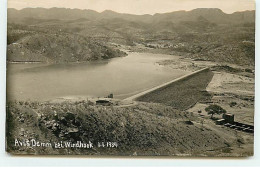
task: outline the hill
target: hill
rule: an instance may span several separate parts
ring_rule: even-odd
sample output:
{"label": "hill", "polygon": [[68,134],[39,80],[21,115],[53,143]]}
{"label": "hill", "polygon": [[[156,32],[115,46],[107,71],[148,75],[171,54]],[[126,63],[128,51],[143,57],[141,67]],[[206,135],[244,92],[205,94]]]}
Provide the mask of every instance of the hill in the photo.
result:
{"label": "hill", "polygon": [[[200,118],[190,113],[179,111],[170,107],[158,104],[142,103],[132,107],[102,107],[93,105],[93,103],[84,101],[79,101],[75,103],[66,102],[60,103],[15,102],[8,103],[7,114],[7,142],[8,146],[7,151],[13,154],[37,154],[44,155],[48,154],[55,155],[59,154],[68,155],[96,155],[141,156],[160,156],[164,155],[171,156],[248,156],[252,155],[252,146],[248,147],[249,144],[253,145],[252,135],[247,135],[243,134],[243,139],[240,134],[235,135],[235,132],[231,129],[216,126],[211,120],[204,120],[204,126]],[[20,141],[27,139],[33,139],[39,142],[46,143],[52,143],[52,147],[37,147],[15,146],[15,139]],[[93,143],[93,148],[65,147],[67,148],[55,148],[54,143],[59,143],[60,141],[74,143],[80,141],[83,143]],[[246,142],[247,146],[242,149],[237,147],[244,146],[238,141],[251,140]],[[112,143],[116,143],[116,146],[112,147]],[[111,143],[107,145],[107,141]]]}
{"label": "hill", "polygon": [[189,11],[178,11],[174,12],[151,15],[147,14],[143,15],[139,15],[119,13],[110,10],[106,10],[100,13],[92,10],[69,9],[63,8],[52,8],[48,9],[42,8],[27,8],[19,10],[14,9],[10,8],[8,11],[8,17],[11,22],[22,22],[21,19],[32,18],[41,19],[45,19],[49,20],[53,19],[64,20],[74,20],[82,18],[93,20],[110,19],[114,18],[127,20],[132,21],[144,22],[148,23],[162,21],[173,21],[177,22],[182,21],[196,20],[197,17],[201,16],[216,23],[237,23],[250,22],[254,22],[255,11],[236,12],[231,14],[225,14],[222,10],[215,8],[200,8]]}
{"label": "hill", "polygon": [[[116,44],[130,46],[132,51],[151,51],[160,53],[165,52],[172,54],[182,55],[188,58],[237,64],[241,65],[254,66],[255,46],[255,11],[236,12],[228,15],[219,9],[212,9],[202,8],[189,11],[180,11],[168,13],[151,15],[144,15],[122,14],[107,10],[100,13],[90,10],[69,9],[57,8],[46,9],[40,8],[27,8],[22,10],[8,9],[8,40],[10,44],[15,37],[29,36],[33,29],[36,32],[51,33],[49,42],[52,41],[52,35],[55,30],[59,34],[65,34],[63,38],[75,39],[76,42],[82,42],[77,37],[83,37],[99,47],[98,43],[108,46]],[[12,32],[14,25],[20,25],[24,28],[26,26],[26,30],[19,30],[19,35]],[[84,55],[89,52],[84,52],[77,57]],[[140,48],[141,45],[147,49]],[[55,54],[53,57],[59,56]],[[75,52],[68,51],[75,54]]]}
{"label": "hill", "polygon": [[8,25],[8,46],[7,53],[8,61],[13,62],[13,61],[24,62],[24,61],[37,62],[61,63],[68,62],[80,62],[91,61],[101,59],[107,59],[126,55],[125,53],[117,49],[112,48],[93,39],[81,36],[77,34],[62,32],[62,30],[53,30],[46,28],[29,27],[22,25]]}

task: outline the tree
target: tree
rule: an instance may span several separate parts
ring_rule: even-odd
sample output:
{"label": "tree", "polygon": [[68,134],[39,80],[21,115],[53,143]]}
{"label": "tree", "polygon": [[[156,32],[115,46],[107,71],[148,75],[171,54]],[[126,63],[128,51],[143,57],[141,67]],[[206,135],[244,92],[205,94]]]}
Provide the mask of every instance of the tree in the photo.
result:
{"label": "tree", "polygon": [[218,105],[211,105],[207,107],[206,106],[205,111],[212,116],[210,117],[213,118],[213,115],[216,114],[220,115],[221,114],[226,113],[226,110],[221,107]]}

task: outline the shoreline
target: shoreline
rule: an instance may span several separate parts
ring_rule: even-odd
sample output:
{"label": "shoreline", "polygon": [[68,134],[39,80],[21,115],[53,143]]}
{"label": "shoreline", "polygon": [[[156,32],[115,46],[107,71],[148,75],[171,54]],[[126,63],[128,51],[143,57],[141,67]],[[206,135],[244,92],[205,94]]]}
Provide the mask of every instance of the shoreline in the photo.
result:
{"label": "shoreline", "polygon": [[[164,66],[168,68],[176,69],[178,70],[179,69],[183,70],[185,67],[185,71],[191,71],[191,73],[161,84],[157,86],[155,86],[149,89],[149,88],[144,91],[135,94],[126,98],[120,99],[112,99],[117,101],[119,101],[118,100],[122,102],[127,101],[127,102],[136,100],[137,98],[150,93],[161,88],[166,87],[171,84],[178,81],[186,78],[186,77],[203,70],[213,67],[212,69],[214,73],[214,76],[219,75],[219,73],[223,75],[223,78],[229,74],[234,74],[239,73],[237,74],[237,78],[241,78],[241,74],[245,75],[240,72],[231,72],[227,71],[225,75],[222,71],[226,69],[215,69],[214,67],[219,65],[214,62],[210,61],[205,61],[201,62],[199,61],[195,61],[191,59],[180,56],[176,59],[163,60],[156,62],[158,64]],[[229,92],[224,88],[222,87],[226,87],[227,85],[231,85],[230,81],[234,80],[230,77],[227,82],[224,84],[219,83],[220,78],[218,78],[214,77],[209,84],[216,83],[217,81],[218,85],[212,85],[219,88],[222,88],[221,90],[218,89],[214,90],[215,89],[208,90],[208,85],[207,87],[207,91],[208,91],[214,95],[220,95],[214,92],[219,90],[219,92],[217,93],[229,94]],[[99,98],[94,96],[88,97],[80,96],[76,97],[72,96],[71,98],[61,97],[49,100],[43,101],[38,101],[41,102],[49,102],[56,101],[60,102],[67,101],[73,101],[71,102],[86,100],[96,100]],[[85,62],[68,63],[68,64],[87,63],[92,63],[89,61]],[[147,52],[128,52],[129,54],[134,53],[138,53],[142,54]],[[161,54],[162,55],[172,56],[176,56],[177,55],[173,55]],[[235,66],[231,68],[237,67],[237,69],[241,69],[236,65],[233,65]],[[243,93],[237,92],[238,96],[242,94]],[[158,53],[154,53],[148,52],[148,54],[156,54]],[[196,102],[192,107],[192,108],[196,106]],[[245,84],[249,83],[245,80]],[[247,92],[243,95],[247,96]],[[240,81],[243,83],[244,79]],[[253,77],[251,84],[254,80]],[[240,80],[236,80],[234,82],[238,81]],[[111,60],[110,58],[108,61]],[[100,60],[103,61],[105,60]],[[200,70],[195,70],[198,69]],[[24,100],[27,101],[29,100]]]}
{"label": "shoreline", "polygon": [[[8,148],[8,152],[14,154],[21,154],[25,152],[33,154],[37,153],[54,154],[97,154],[96,151],[100,154],[107,153],[108,150],[98,150],[93,151],[76,149],[74,150],[55,149],[46,151],[43,147],[32,150],[22,146],[19,151],[13,145],[12,139],[24,135],[34,139],[37,134],[40,140],[45,141],[50,138],[52,141],[65,140],[77,140],[79,136],[83,140],[89,140],[88,132],[95,132],[107,138],[112,141],[116,141],[120,143],[128,142],[121,146],[121,151],[130,155],[137,153],[137,155],[145,155],[150,153],[151,146],[146,147],[147,151],[144,151],[142,141],[151,144],[153,149],[157,150],[159,155],[171,154],[172,155],[188,155],[197,156],[198,152],[206,156],[228,157],[233,156],[247,157],[253,155],[253,135],[238,131],[222,126],[218,126],[202,111],[203,116],[199,116],[198,111],[199,109],[203,110],[208,104],[201,105],[200,100],[193,100],[192,104],[189,103],[189,109],[177,109],[173,106],[161,103],[153,103],[129,100],[121,100],[111,99],[112,106],[95,105],[96,98],[91,99],[87,99],[71,96],[57,99],[49,102],[7,102],[7,117],[10,121],[7,131],[13,134],[7,140]],[[220,72],[213,71],[206,77],[203,74],[197,77],[207,81],[202,82],[191,75],[210,68],[204,63],[204,67],[191,60],[185,62],[177,63],[182,59],[178,59],[169,61],[160,64],[169,68],[176,68],[180,69],[183,67],[190,69],[191,73],[163,84],[151,89],[150,93],[153,93],[153,89],[157,90],[170,88],[164,92],[167,96],[174,92],[179,93],[183,90],[187,77],[198,83],[204,83],[202,87],[196,88],[200,95],[200,89],[208,91],[213,94],[214,102],[218,104],[223,102],[216,101],[214,93],[216,89],[226,90],[228,88],[221,88],[229,83],[231,90],[233,87],[230,83],[234,79],[234,84],[239,87],[238,83],[240,78],[239,74],[235,77],[228,73],[230,75],[226,80],[227,74],[218,77]],[[192,91],[184,94],[183,100],[188,102],[191,98],[187,95],[196,93]],[[180,90],[172,90],[172,84],[176,82],[180,86]],[[239,122],[247,122],[247,120],[243,119],[244,109],[240,113]],[[111,154],[116,155],[121,153],[118,150],[109,150]],[[229,109],[225,107],[228,111],[241,110],[236,107]],[[98,135],[94,135],[93,141],[99,141]],[[183,149],[183,141],[185,143],[190,150]],[[171,100],[179,101],[177,97],[170,97]],[[238,143],[238,140],[248,141],[243,144]],[[198,67],[203,68],[192,73],[192,71]],[[110,132],[111,124],[116,131]],[[163,146],[158,145],[158,141],[163,141]],[[132,140],[123,138],[130,135]],[[220,80],[219,85],[210,85],[215,83]],[[152,138],[145,138],[152,133]],[[71,122],[78,124],[76,128]],[[253,118],[252,114],[248,114],[248,117]],[[30,124],[25,128],[24,123]],[[192,88],[189,84],[185,88]],[[146,129],[141,133],[139,133],[141,129]],[[34,126],[34,124],[40,124],[40,126]],[[178,105],[184,107],[188,105]],[[240,146],[245,148],[241,150]],[[229,103],[230,99],[225,102]],[[69,120],[74,117],[73,121]],[[194,69],[193,62],[196,67]],[[94,125],[98,123],[98,127]],[[170,144],[174,143],[174,147]],[[121,136],[118,139],[117,135]],[[165,140],[172,139],[172,141]],[[238,102],[239,105],[243,104]],[[203,124],[201,123],[203,118]]]}

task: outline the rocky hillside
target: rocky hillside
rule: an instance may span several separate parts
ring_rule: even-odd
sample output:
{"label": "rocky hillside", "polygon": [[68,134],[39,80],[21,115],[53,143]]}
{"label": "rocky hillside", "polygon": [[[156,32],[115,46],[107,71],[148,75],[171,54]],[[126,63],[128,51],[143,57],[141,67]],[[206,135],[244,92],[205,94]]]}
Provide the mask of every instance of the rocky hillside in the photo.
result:
{"label": "rocky hillside", "polygon": [[[128,155],[126,156],[141,155],[174,155],[185,156],[189,155],[196,156],[234,156],[241,153],[232,153],[231,147],[237,147],[238,140],[234,132],[218,127],[214,124],[202,123],[200,119],[192,114],[176,110],[171,107],[158,104],[141,103],[132,107],[106,107],[93,105],[93,103],[84,101],[79,101],[73,104],[69,102],[56,103],[18,102],[12,102],[8,103],[7,114],[7,151],[13,154],[50,154],[55,155],[55,154],[108,155]],[[81,148],[73,147],[55,148],[54,143],[59,141],[74,143],[80,142],[89,144],[89,140],[93,145],[93,148]],[[15,141],[32,140],[44,143],[52,143],[52,147],[15,146]],[[252,155],[252,151],[240,154],[245,156]],[[110,142],[114,144],[107,146],[107,142]],[[104,142],[104,146],[98,144]]]}
{"label": "rocky hillside", "polygon": [[[100,49],[101,53],[94,53],[93,59],[103,56],[108,48],[102,48],[97,43],[104,45],[117,44],[131,46],[133,50],[140,50],[140,45],[148,50],[154,49],[154,52],[166,52],[172,54],[183,55],[189,58],[196,59],[232,63],[242,65],[254,66],[255,48],[255,11],[236,12],[228,15],[219,9],[196,9],[189,11],[180,11],[168,13],[151,15],[140,15],[122,14],[111,11],[105,11],[101,13],[89,10],[84,10],[55,8],[49,9],[36,8],[34,9],[29,8],[21,10],[8,9],[8,26],[20,24],[27,26],[29,29],[12,32],[9,28],[8,37],[9,44],[14,38],[31,35],[38,40],[47,36],[41,33],[49,34],[51,31],[50,37],[43,40],[44,44],[48,42],[53,42],[53,38],[58,38],[51,46],[60,45],[61,40],[65,39],[63,45],[71,47],[63,51],[61,47],[57,47],[57,52],[50,58],[59,57],[62,51],[64,52],[66,61],[70,56],[77,60],[82,56],[87,56],[90,43],[95,51]],[[30,33],[37,28],[36,36]],[[83,43],[80,47],[76,42]],[[113,51],[108,54],[117,54]],[[84,50],[81,54],[79,50]],[[26,48],[29,46],[23,44]],[[51,48],[50,51],[55,50]]]}
{"label": "rocky hillside", "polygon": [[8,25],[8,49],[7,53],[8,61],[17,61],[21,62],[25,61],[38,62],[61,63],[66,62],[82,62],[95,60],[102,59],[107,59],[126,55],[125,53],[117,49],[113,49],[105,44],[98,42],[93,39],[82,36],[75,33],[71,33],[63,32],[60,30],[50,30],[45,28],[43,29],[35,27],[29,27],[18,25]]}

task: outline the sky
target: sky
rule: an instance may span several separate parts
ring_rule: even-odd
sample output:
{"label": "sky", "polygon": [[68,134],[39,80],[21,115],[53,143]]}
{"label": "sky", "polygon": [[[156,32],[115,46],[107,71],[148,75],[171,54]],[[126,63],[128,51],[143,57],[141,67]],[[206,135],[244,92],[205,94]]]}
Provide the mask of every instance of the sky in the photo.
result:
{"label": "sky", "polygon": [[232,13],[236,11],[255,10],[255,0],[8,0],[8,8],[13,8],[20,9],[30,7],[34,8],[37,7],[47,8],[58,7],[70,8],[85,9],[89,9],[101,12],[105,10],[110,10],[121,13],[138,14],[148,14],[163,13],[182,10],[191,10],[197,8],[219,8],[227,13]]}

